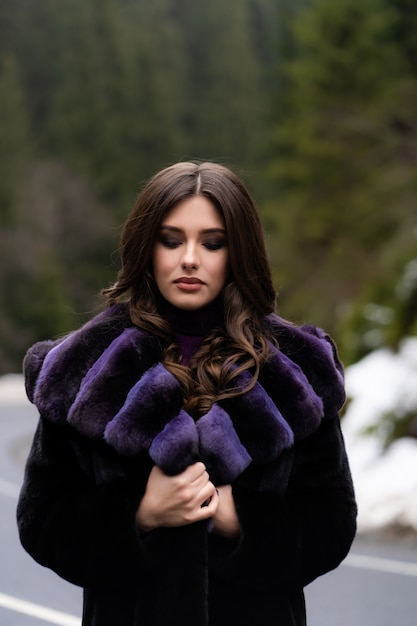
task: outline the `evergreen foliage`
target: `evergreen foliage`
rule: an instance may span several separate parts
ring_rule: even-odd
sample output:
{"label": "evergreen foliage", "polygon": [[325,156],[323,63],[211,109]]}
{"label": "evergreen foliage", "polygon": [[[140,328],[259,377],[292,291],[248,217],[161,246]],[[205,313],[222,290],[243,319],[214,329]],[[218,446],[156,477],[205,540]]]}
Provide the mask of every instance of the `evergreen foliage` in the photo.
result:
{"label": "evergreen foliage", "polygon": [[117,270],[113,262],[120,227],[143,181],[161,167],[181,159],[196,158],[223,161],[243,176],[261,208],[280,298],[280,312],[285,316],[320,324],[334,334],[348,363],[379,345],[397,346],[403,335],[416,332],[416,289],[413,280],[416,254],[417,121],[417,10],[412,0],[224,0],[58,0],[3,0],[0,6],[0,281],[3,296],[0,312],[0,373],[19,370],[26,347],[37,338],[54,337],[74,327],[100,303],[95,295],[114,278]]}
{"label": "evergreen foliage", "polygon": [[9,227],[13,225],[15,219],[14,210],[18,188],[22,177],[24,165],[29,157],[30,149],[29,127],[24,93],[22,89],[19,67],[16,59],[12,53],[7,53],[3,56],[0,68],[0,197],[0,227]]}
{"label": "evergreen foliage", "polygon": [[327,0],[317,0],[299,14],[292,27],[295,53],[286,65],[287,88],[284,97],[284,112],[279,116],[275,131],[275,157],[269,165],[269,174],[275,185],[275,200],[268,204],[267,219],[275,228],[273,255],[285,310],[291,309],[296,319],[321,320],[325,326],[339,333],[344,356],[350,359],[360,356],[349,344],[351,336],[342,329],[352,321],[350,316],[355,302],[367,299],[372,291],[393,283],[401,275],[399,264],[408,262],[415,254],[416,225],[415,198],[417,153],[406,148],[415,142],[414,132],[406,130],[415,116],[415,100],[416,76],[407,60],[406,50],[398,36],[403,16],[393,4],[383,0],[341,0],[337,3]]}

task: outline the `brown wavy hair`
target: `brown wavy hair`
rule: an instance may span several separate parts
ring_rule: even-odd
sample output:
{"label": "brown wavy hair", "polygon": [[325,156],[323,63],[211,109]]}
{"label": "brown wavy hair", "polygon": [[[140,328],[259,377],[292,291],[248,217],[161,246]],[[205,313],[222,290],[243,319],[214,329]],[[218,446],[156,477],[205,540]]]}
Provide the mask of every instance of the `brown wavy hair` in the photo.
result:
{"label": "brown wavy hair", "polygon": [[[201,416],[216,401],[246,392],[256,383],[262,365],[268,357],[268,332],[262,323],[264,316],[274,311],[276,300],[260,217],[248,190],[238,176],[225,166],[210,162],[180,162],[166,168],[154,175],[144,186],[123,227],[120,243],[121,269],[114,285],[102,291],[109,306],[121,300],[128,300],[132,323],[155,334],[160,339],[163,351],[163,363],[179,380],[184,390],[184,402],[188,412]],[[154,278],[152,264],[153,249],[163,218],[175,205],[195,195],[204,196],[216,206],[224,220],[228,244],[229,262],[229,277],[222,293],[224,309],[224,328],[213,332],[204,341],[188,367],[183,366],[172,328],[158,313],[161,297]],[[243,389],[236,384],[236,375],[247,369],[252,375],[250,383]]]}

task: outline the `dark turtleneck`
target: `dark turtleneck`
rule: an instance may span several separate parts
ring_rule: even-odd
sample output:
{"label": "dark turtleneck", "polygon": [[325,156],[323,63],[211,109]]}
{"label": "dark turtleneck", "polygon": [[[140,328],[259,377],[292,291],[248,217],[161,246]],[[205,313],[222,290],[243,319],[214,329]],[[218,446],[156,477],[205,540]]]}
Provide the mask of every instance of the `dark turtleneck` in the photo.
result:
{"label": "dark turtleneck", "polygon": [[188,365],[192,357],[200,346],[203,340],[215,327],[219,327],[223,325],[223,305],[221,297],[201,308],[196,310],[185,310],[176,308],[165,299],[160,308],[161,315],[167,320],[174,330],[175,338],[178,343],[184,366]]}

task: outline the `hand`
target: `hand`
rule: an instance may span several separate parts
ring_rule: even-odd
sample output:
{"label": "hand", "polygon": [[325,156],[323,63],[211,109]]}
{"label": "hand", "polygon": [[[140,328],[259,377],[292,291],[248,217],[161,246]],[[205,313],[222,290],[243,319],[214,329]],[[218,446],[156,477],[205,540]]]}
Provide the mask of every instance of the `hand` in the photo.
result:
{"label": "hand", "polygon": [[213,517],[213,531],[230,538],[238,536],[240,533],[240,526],[234,502],[231,485],[225,485],[218,488],[218,505],[215,513]]}
{"label": "hand", "polygon": [[166,526],[170,527],[187,525],[197,521],[213,517],[217,509],[219,499],[214,485],[209,481],[209,476],[203,463],[198,462],[187,467],[182,473],[172,476],[168,476],[156,464],[151,470],[144,495],[137,511],[136,517],[138,525],[141,530],[148,531],[158,527]]}

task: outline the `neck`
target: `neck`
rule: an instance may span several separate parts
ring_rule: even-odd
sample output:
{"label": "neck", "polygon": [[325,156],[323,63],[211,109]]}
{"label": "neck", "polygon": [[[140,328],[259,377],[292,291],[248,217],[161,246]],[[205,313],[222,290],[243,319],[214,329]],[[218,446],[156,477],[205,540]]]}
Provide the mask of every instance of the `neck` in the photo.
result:
{"label": "neck", "polygon": [[172,327],[185,365],[188,365],[192,357],[201,344],[203,340],[214,328],[222,326],[223,322],[223,306],[221,298],[218,298],[206,306],[196,310],[185,310],[176,308],[168,302],[164,300],[160,308],[160,313],[168,322]]}
{"label": "neck", "polygon": [[194,310],[186,310],[177,308],[168,302],[164,300],[160,308],[160,313],[169,323],[172,327],[175,333],[191,336],[197,336],[204,337],[214,328],[223,325],[223,306],[221,298],[216,299],[204,307]]}

